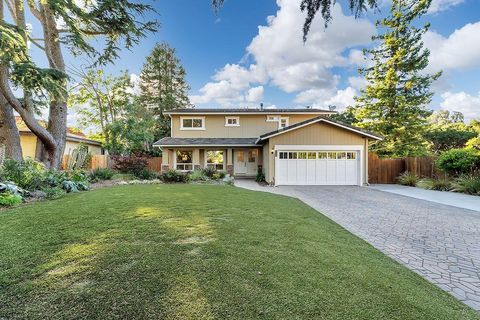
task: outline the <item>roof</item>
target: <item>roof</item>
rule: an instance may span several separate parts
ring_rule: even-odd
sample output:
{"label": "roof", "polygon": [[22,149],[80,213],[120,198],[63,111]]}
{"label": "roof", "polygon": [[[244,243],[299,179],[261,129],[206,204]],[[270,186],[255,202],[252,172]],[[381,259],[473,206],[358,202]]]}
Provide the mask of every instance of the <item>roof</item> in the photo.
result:
{"label": "roof", "polygon": [[245,146],[256,146],[257,138],[180,138],[164,137],[158,141],[153,144],[153,146],[163,147],[186,146],[184,147],[197,146],[238,146],[236,147]]}
{"label": "roof", "polygon": [[314,118],[299,122],[287,127],[283,128],[264,134],[260,136],[257,142],[268,139],[268,138],[288,132],[311,124],[321,122],[325,122],[345,129],[372,138],[376,140],[383,140],[383,137],[375,133],[338,121],[334,120],[329,117],[319,116]]}
{"label": "roof", "polygon": [[182,108],[184,109],[179,109],[164,111],[164,114],[168,115],[175,114],[283,114],[333,114],[337,112],[333,111],[321,109],[309,108],[294,109],[292,108],[276,109],[270,109],[266,108],[262,109],[258,108],[230,108],[226,109],[212,108]]}
{"label": "roof", "polygon": [[[67,141],[76,142],[80,142],[89,144],[94,145],[101,146],[102,144],[101,142],[87,138],[85,134],[77,129],[73,128],[67,127],[67,134],[66,139]],[[16,116],[15,118],[17,127],[19,132],[22,133],[31,133],[31,131],[26,125],[23,120],[20,116]],[[39,123],[44,127],[46,127],[46,125],[45,121],[39,119]]]}

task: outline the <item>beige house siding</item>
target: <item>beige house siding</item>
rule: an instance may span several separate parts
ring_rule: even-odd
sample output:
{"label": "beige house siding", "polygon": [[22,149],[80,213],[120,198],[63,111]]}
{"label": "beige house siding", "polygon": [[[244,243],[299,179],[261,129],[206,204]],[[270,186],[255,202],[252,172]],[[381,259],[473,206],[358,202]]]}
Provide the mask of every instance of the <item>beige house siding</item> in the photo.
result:
{"label": "beige house siding", "polygon": [[[21,132],[20,135],[20,141],[24,159],[25,158],[30,158],[35,159],[36,155],[37,143],[37,137],[31,133],[27,133]],[[102,148],[96,145],[90,144],[87,141],[82,143],[87,146],[89,151],[93,155],[102,155]],[[64,151],[64,155],[68,155],[71,151],[79,146],[80,142],[70,141],[66,141],[65,149]]]}
{"label": "beige house siding", "polygon": [[[257,137],[261,135],[278,129],[278,122],[266,122],[267,116],[266,114],[262,114],[258,115],[239,115],[240,125],[238,126],[225,126],[225,115],[201,115],[201,117],[205,117],[205,130],[180,130],[180,117],[190,117],[187,115],[172,115],[172,137],[181,138],[189,138],[193,137],[198,138],[250,138]],[[317,114],[283,114],[280,116],[289,118],[289,125],[290,125],[319,116]],[[276,115],[273,111],[270,115]]]}
{"label": "beige house siding", "polygon": [[[320,122],[272,137],[269,141],[269,149],[275,148],[276,145],[358,145],[363,146],[367,145],[364,149],[368,149],[368,144],[368,139],[356,133],[349,131],[324,122]],[[275,174],[275,154],[269,153],[269,158],[265,173],[267,182],[273,182]],[[364,155],[364,171],[364,181],[368,181],[368,175],[365,164],[369,158]],[[369,151],[364,150],[364,153]]]}

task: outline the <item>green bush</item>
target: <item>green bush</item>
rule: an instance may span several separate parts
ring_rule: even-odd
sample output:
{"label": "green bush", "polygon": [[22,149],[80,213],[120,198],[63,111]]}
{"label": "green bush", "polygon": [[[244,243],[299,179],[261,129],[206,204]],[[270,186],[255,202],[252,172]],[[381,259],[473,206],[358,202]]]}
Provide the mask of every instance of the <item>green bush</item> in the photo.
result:
{"label": "green bush", "polygon": [[418,181],[417,186],[424,189],[431,190],[443,191],[447,191],[451,189],[451,183],[448,179],[444,178],[440,178],[436,179],[432,178],[425,178]]}
{"label": "green bush", "polygon": [[455,179],[452,184],[452,191],[458,192],[475,195],[480,195],[480,174],[476,174],[476,175],[471,174],[469,175],[463,175]]}
{"label": "green bush", "polygon": [[211,167],[207,167],[203,169],[202,168],[203,173],[209,178],[212,178],[215,173],[217,172],[215,168]]}
{"label": "green bush", "polygon": [[261,183],[259,182],[264,182],[265,180],[265,176],[263,172],[262,168],[258,168],[256,178],[255,177],[256,182]]}
{"label": "green bush", "polygon": [[436,162],[437,167],[442,170],[448,173],[453,175],[472,174],[474,170],[480,166],[480,153],[473,149],[451,149],[440,154]]}
{"label": "green bush", "polygon": [[115,175],[115,171],[109,168],[100,168],[91,171],[88,176],[89,181],[92,182],[96,182],[100,181],[111,180],[114,175]]}
{"label": "green bush", "polygon": [[63,197],[66,193],[67,192],[63,189],[59,187],[46,187],[41,191],[45,192],[45,198],[51,200],[57,199]]}
{"label": "green bush", "polygon": [[203,170],[196,170],[188,174],[187,179],[190,182],[202,181],[206,181],[210,179],[205,175],[205,174]]}
{"label": "green bush", "polygon": [[21,195],[11,193],[10,191],[8,191],[0,193],[0,206],[14,206],[19,204],[22,203],[23,199]]}
{"label": "green bush", "polygon": [[403,173],[397,178],[398,182],[402,185],[411,186],[416,186],[419,180],[419,177],[414,173],[412,173],[408,171],[407,171]]}
{"label": "green bush", "polygon": [[187,174],[185,174],[177,170],[172,169],[162,173],[160,177],[163,182],[168,183],[185,183],[187,180]]}
{"label": "green bush", "polygon": [[27,159],[23,161],[17,161],[9,159],[4,161],[0,174],[0,179],[6,181],[12,181],[18,186],[24,189],[32,191],[41,189],[42,185],[44,184],[44,180],[46,171],[44,166],[42,163],[35,161],[31,159]]}
{"label": "green bush", "polygon": [[144,168],[139,171],[134,173],[134,175],[137,179],[146,180],[151,180],[156,179],[158,178],[158,174],[146,168]]}
{"label": "green bush", "polygon": [[212,179],[215,180],[220,180],[224,178],[226,174],[225,173],[224,171],[217,171],[212,175]]}

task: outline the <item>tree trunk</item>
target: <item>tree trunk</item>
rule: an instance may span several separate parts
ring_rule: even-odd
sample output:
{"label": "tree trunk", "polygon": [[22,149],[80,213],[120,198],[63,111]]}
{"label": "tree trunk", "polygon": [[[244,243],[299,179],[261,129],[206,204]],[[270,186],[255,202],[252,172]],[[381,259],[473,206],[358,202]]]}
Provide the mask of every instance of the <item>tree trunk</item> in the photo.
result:
{"label": "tree trunk", "polygon": [[17,126],[13,110],[4,97],[4,96],[0,94],[0,144],[5,144],[5,154],[6,158],[12,159],[17,161],[21,161],[23,159],[21,146],[20,141],[20,137]]}

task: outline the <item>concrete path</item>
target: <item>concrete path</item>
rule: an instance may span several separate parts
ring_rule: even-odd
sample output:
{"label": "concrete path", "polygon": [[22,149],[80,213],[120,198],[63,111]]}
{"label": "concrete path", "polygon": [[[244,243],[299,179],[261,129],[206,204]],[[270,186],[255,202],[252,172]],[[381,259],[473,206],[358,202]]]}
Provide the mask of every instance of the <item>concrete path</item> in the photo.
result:
{"label": "concrete path", "polygon": [[480,196],[467,195],[459,193],[429,190],[413,187],[391,184],[375,184],[368,187],[378,190],[402,195],[410,197],[434,202],[452,206],[476,211],[480,211]]}
{"label": "concrete path", "polygon": [[386,254],[451,294],[476,310],[480,312],[480,212],[463,209],[377,190],[365,187],[343,186],[297,186],[263,187],[251,180],[238,180],[234,183],[239,187],[252,190],[268,192],[295,197],[303,201]]}

